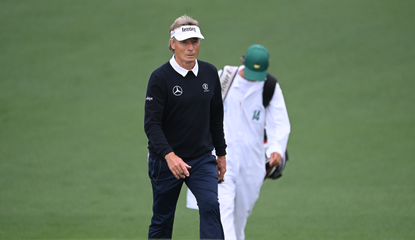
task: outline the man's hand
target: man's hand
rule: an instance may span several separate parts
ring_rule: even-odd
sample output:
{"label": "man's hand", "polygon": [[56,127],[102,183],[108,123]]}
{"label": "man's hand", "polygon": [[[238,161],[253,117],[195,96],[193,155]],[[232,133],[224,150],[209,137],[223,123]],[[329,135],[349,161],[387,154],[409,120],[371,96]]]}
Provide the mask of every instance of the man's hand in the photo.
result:
{"label": "man's hand", "polygon": [[181,158],[174,154],[174,152],[169,152],[165,157],[166,160],[170,170],[177,179],[184,178],[189,176],[189,172],[190,171],[186,170],[192,168],[181,159]]}
{"label": "man's hand", "polygon": [[218,157],[217,158],[217,167],[218,177],[218,181],[219,183],[223,182],[225,173],[226,171],[226,157],[224,156],[220,156]]}
{"label": "man's hand", "polygon": [[270,163],[269,161],[270,166],[273,166],[277,167],[282,163],[283,159],[281,155],[277,152],[273,152],[270,157]]}

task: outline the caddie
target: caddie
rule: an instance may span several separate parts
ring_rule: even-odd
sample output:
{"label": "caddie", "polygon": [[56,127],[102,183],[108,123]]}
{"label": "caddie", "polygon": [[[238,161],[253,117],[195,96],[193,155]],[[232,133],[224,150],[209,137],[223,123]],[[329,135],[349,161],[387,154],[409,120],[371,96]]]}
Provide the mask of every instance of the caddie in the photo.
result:
{"label": "caddie", "polygon": [[[238,67],[226,66],[219,73],[222,83],[222,96],[224,100],[224,120],[225,134],[227,145],[227,170],[223,183],[219,184],[219,197],[221,217],[226,240],[245,239],[245,226],[257,200],[266,175],[265,162],[265,154],[269,160],[269,165],[276,167],[283,163],[291,127],[281,87],[274,77],[268,73],[269,59],[269,51],[261,45],[253,45],[248,48],[246,55],[241,58],[244,64]],[[270,89],[264,89],[273,78],[277,84],[271,85],[274,89],[268,104],[264,105],[264,91]],[[196,207],[192,203],[192,197],[189,193],[187,205],[190,209]],[[267,150],[264,149],[264,130],[265,126],[267,135]],[[228,74],[223,80],[224,74]],[[231,81],[230,85],[227,81]]]}

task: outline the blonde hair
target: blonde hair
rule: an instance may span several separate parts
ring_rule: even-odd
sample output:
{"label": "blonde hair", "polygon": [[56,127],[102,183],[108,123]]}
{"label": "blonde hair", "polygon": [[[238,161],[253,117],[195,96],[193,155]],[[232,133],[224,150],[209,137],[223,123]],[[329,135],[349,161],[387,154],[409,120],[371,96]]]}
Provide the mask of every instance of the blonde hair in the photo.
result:
{"label": "blonde hair", "polygon": [[[188,25],[192,25],[199,26],[198,21],[186,15],[184,15],[176,19],[170,27],[169,30],[169,37],[171,32],[172,31],[177,28],[183,26]],[[174,53],[174,49],[171,48],[170,41],[169,43],[169,50]],[[173,38],[172,41],[175,41],[175,38]]]}

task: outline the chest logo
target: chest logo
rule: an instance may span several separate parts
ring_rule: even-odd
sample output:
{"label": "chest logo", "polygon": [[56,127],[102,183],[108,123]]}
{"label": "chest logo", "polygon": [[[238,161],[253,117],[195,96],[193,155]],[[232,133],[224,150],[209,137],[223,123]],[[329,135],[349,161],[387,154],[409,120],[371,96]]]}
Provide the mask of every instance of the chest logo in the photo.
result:
{"label": "chest logo", "polygon": [[183,92],[182,88],[179,86],[177,85],[173,87],[172,91],[175,96],[181,96]]}
{"label": "chest logo", "polygon": [[203,83],[202,87],[204,90],[204,92],[209,92],[208,85],[207,83]]}

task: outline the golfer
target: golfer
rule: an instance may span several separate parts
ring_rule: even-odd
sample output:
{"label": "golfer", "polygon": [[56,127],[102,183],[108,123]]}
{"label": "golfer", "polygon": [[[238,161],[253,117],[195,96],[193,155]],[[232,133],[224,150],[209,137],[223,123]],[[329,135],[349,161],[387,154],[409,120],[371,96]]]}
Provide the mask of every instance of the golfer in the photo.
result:
{"label": "golfer", "polygon": [[[226,145],[224,137],[223,120],[223,107],[221,95],[221,89],[217,70],[212,64],[197,60],[200,46],[200,40],[204,38],[196,20],[185,15],[176,19],[169,29],[170,37],[169,48],[174,54],[171,59],[153,72],[150,77],[148,84],[145,106],[145,131],[148,138],[148,146],[149,152],[148,167],[153,193],[153,214],[148,236],[149,239],[171,239],[176,206],[183,183],[194,193],[200,212],[200,239],[225,239],[221,222],[218,198],[218,181],[222,180],[226,171]],[[217,157],[211,155],[213,150]]]}

